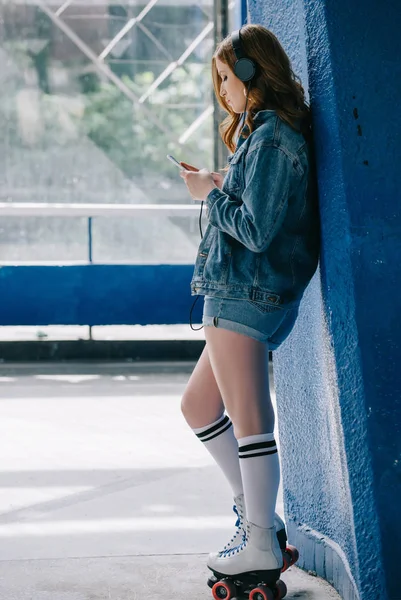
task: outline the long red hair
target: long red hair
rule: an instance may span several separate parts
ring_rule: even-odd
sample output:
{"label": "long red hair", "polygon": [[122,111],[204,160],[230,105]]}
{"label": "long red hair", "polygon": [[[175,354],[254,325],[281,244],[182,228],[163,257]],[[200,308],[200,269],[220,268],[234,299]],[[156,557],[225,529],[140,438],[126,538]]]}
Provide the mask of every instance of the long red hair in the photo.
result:
{"label": "long red hair", "polygon": [[[256,24],[248,24],[241,27],[241,45],[245,56],[253,60],[257,66],[256,75],[253,79],[248,97],[246,123],[248,131],[244,130],[243,137],[248,137],[255,127],[253,119],[257,111],[265,109],[275,110],[278,116],[296,130],[301,132],[307,137],[311,131],[311,117],[310,108],[305,99],[305,94],[299,77],[294,74],[289,58],[275,35],[263,26]],[[235,148],[234,137],[242,115],[234,112],[220,95],[221,79],[217,71],[216,58],[223,62],[233,71],[236,60],[230,35],[219,43],[212,58],[212,73],[214,90],[220,106],[229,114],[219,127],[220,133],[226,146],[233,152]],[[243,84],[248,87],[248,82]]]}

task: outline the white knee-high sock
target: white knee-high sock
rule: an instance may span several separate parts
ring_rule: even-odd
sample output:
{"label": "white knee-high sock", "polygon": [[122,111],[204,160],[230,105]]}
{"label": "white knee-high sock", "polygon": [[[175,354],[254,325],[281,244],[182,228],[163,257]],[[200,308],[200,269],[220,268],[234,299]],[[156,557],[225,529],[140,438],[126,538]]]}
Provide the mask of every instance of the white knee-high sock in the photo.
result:
{"label": "white knee-high sock", "polygon": [[223,472],[232,487],[234,497],[243,493],[243,488],[238,453],[238,443],[233,431],[232,423],[228,415],[224,414],[216,421],[204,427],[193,429],[194,432],[203,443]]}
{"label": "white knee-high sock", "polygon": [[274,526],[275,509],[280,478],[280,469],[277,448],[274,438],[274,433],[269,433],[238,438],[240,467],[242,476],[246,512],[248,521],[264,528],[270,528]]}

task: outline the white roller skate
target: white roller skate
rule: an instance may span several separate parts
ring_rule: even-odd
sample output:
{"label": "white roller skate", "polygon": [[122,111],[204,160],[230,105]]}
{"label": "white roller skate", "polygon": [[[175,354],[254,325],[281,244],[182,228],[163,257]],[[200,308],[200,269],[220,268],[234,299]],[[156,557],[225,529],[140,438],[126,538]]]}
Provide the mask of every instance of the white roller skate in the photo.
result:
{"label": "white roller skate", "polygon": [[255,574],[266,582],[274,584],[279,579],[281,570],[283,566],[283,555],[277,537],[275,527],[266,529],[258,526],[245,520],[245,534],[243,540],[240,544],[225,551],[220,555],[210,555],[207,564],[208,568],[213,571],[214,575],[219,578],[226,576],[234,576],[238,578],[245,575]]}
{"label": "white roller skate", "polygon": [[[224,547],[222,550],[216,553],[211,553],[212,557],[220,556],[228,550],[241,544],[244,539],[245,533],[245,525],[246,515],[244,499],[244,494],[242,493],[234,498],[233,510],[236,514],[238,518],[235,524],[236,528],[234,535],[228,543]],[[287,537],[284,523],[277,513],[275,513],[275,525],[277,537],[281,548],[284,552],[286,548]]]}
{"label": "white roller skate", "polygon": [[286,546],[287,538],[284,523],[279,516],[275,513],[275,526],[269,529],[265,529],[247,521],[245,516],[244,497],[243,494],[234,498],[235,504],[233,508],[238,517],[236,524],[237,530],[231,540],[221,552],[209,554],[207,565],[213,574],[209,577],[207,583],[212,590],[213,600],[235,600],[240,597],[250,600],[281,600],[286,596],[287,590],[285,583],[280,578],[280,572],[283,572],[298,560],[298,550],[293,546]]}

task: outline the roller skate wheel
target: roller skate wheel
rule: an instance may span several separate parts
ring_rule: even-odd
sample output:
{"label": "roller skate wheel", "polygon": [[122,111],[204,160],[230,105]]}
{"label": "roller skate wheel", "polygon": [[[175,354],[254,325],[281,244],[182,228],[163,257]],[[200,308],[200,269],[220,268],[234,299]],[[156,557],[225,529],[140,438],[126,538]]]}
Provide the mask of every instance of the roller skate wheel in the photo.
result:
{"label": "roller skate wheel", "polygon": [[224,579],[216,583],[215,583],[212,589],[212,593],[215,600],[229,600],[236,597],[236,587],[232,581]]}
{"label": "roller skate wheel", "polygon": [[274,596],[274,600],[280,600],[286,596],[287,592],[287,587],[284,581],[280,580],[278,580],[276,584],[276,587]]}
{"label": "roller skate wheel", "polygon": [[288,553],[290,557],[290,566],[292,566],[299,558],[299,554],[298,550],[295,546],[289,545],[286,548],[286,553]]}
{"label": "roller skate wheel", "polygon": [[281,571],[283,573],[294,563],[291,563],[291,555],[286,551],[284,552],[283,553],[283,565]]}
{"label": "roller skate wheel", "polygon": [[249,596],[249,600],[274,600],[274,595],[271,589],[267,586],[263,584],[262,584],[255,588],[250,592]]}

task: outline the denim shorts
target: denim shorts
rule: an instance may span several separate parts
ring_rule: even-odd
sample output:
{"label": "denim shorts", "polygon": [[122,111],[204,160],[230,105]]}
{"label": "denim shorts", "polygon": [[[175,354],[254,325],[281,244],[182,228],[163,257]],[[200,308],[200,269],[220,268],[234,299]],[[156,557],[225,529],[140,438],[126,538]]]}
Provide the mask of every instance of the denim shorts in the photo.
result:
{"label": "denim shorts", "polygon": [[260,341],[268,344],[270,350],[276,350],[287,337],[291,331],[298,315],[299,304],[290,308],[275,307],[259,302],[243,299],[234,299],[213,297],[205,295],[204,302],[203,317],[202,322],[204,326],[212,326],[229,330],[246,335]]}

